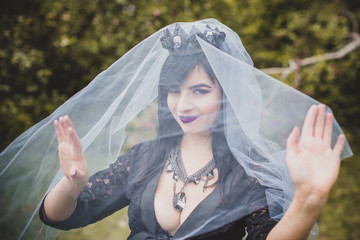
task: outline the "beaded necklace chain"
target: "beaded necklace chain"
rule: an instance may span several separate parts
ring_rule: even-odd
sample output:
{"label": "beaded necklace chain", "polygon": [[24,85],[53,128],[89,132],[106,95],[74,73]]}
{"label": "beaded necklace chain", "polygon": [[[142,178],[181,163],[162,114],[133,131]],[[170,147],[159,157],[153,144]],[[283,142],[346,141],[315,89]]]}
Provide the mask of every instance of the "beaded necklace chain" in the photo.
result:
{"label": "beaded necklace chain", "polygon": [[[208,186],[208,181],[214,177],[215,162],[213,158],[203,167],[190,176],[187,175],[182,159],[181,150],[181,146],[177,146],[171,150],[168,159],[168,163],[165,169],[165,171],[169,173],[173,172],[173,177],[174,182],[173,189],[173,205],[176,211],[181,211],[185,206],[186,202],[186,198],[184,189],[188,183],[199,184],[202,177],[206,176],[205,183],[203,187],[203,192]],[[176,189],[176,183],[180,177],[184,183],[181,189],[177,194]]]}

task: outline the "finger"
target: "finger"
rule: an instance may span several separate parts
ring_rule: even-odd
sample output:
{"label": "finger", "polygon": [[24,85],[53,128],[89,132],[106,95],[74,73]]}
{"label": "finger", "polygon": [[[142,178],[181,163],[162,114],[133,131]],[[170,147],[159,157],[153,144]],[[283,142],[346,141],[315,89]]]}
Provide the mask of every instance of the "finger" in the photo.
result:
{"label": "finger", "polygon": [[301,135],[302,137],[306,137],[313,136],[315,120],[316,120],[316,116],[318,112],[318,108],[316,105],[312,105],[308,111],[304,121]]}
{"label": "finger", "polygon": [[318,107],[318,112],[316,117],[316,121],[315,125],[314,134],[315,137],[319,137],[321,138],[323,137],[324,129],[324,121],[326,106],[324,104],[320,104]]}
{"label": "finger", "polygon": [[64,117],[66,118],[67,126],[70,127],[74,128],[71,120],[69,116],[67,115]]}
{"label": "finger", "polygon": [[56,120],[54,122],[54,126],[57,138],[59,143],[63,141],[64,139],[64,131],[60,123]]}
{"label": "finger", "polygon": [[287,150],[293,150],[297,152],[298,150],[298,141],[300,134],[299,128],[298,127],[294,127],[289,136],[287,140]]}
{"label": "finger", "polygon": [[68,129],[70,126],[72,128],[73,127],[70,119],[69,116],[65,115],[63,118],[63,124],[65,129]]}
{"label": "finger", "polygon": [[340,158],[342,151],[343,151],[346,139],[344,134],[340,134],[334,147],[333,152],[335,152]]}
{"label": "finger", "polygon": [[77,134],[74,127],[73,126],[72,122],[68,115],[66,115],[65,118],[65,123],[67,127],[68,133],[69,138],[71,139],[75,146],[76,147],[80,149],[82,148],[80,139]]}
{"label": "finger", "polygon": [[61,116],[59,119],[60,126],[63,130],[64,138],[63,138],[65,142],[68,138],[67,129],[65,122],[65,116]]}
{"label": "finger", "polygon": [[73,144],[73,145],[78,152],[82,152],[82,147],[81,142],[77,134],[74,129],[75,128],[69,127],[68,130],[69,137],[71,140]]}
{"label": "finger", "polygon": [[333,122],[333,114],[329,113],[326,116],[324,131],[324,142],[328,145],[332,144],[331,143],[332,138]]}
{"label": "finger", "polygon": [[68,116],[66,114],[62,119],[62,126],[63,126],[66,137],[66,139],[69,140],[67,141],[72,140],[69,132],[69,128],[72,128],[72,124]]}
{"label": "finger", "polygon": [[64,116],[62,116],[59,118],[59,122],[63,128],[65,127],[64,122]]}

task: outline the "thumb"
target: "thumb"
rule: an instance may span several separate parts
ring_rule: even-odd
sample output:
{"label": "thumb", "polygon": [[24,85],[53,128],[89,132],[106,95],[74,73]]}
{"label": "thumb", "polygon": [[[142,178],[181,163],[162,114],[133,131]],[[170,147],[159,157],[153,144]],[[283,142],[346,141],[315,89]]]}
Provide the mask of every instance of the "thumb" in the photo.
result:
{"label": "thumb", "polygon": [[287,140],[287,149],[290,150],[290,149],[293,150],[297,151],[298,149],[298,141],[300,134],[299,128],[296,125],[291,132]]}
{"label": "thumb", "polygon": [[71,178],[75,178],[77,175],[77,170],[74,166],[73,164],[72,166],[69,173]]}

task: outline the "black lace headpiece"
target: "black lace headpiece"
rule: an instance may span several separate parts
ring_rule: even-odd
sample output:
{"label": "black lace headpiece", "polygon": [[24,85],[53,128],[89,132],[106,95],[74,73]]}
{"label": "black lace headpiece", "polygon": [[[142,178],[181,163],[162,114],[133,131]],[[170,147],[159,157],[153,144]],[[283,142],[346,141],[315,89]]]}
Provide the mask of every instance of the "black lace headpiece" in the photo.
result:
{"label": "black lace headpiece", "polygon": [[164,36],[160,40],[164,48],[168,50],[170,54],[174,54],[179,53],[183,54],[186,53],[192,53],[201,51],[200,45],[196,37],[197,36],[215,47],[219,48],[220,44],[225,41],[226,34],[220,30],[216,27],[213,29],[208,25],[206,25],[206,30],[202,33],[193,27],[189,35],[181,28],[181,26],[177,23],[175,26],[175,28],[173,36],[167,28],[164,32]]}

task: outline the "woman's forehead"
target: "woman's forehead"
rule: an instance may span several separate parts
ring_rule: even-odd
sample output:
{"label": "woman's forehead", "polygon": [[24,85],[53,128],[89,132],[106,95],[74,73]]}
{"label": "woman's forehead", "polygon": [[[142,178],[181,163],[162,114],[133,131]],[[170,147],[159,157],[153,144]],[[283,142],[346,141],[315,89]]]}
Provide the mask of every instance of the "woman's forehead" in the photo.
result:
{"label": "woman's forehead", "polygon": [[196,65],[188,74],[181,85],[181,87],[189,87],[197,85],[207,85],[212,87],[217,85],[217,82],[213,83],[208,74],[205,70],[201,65]]}

